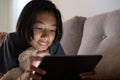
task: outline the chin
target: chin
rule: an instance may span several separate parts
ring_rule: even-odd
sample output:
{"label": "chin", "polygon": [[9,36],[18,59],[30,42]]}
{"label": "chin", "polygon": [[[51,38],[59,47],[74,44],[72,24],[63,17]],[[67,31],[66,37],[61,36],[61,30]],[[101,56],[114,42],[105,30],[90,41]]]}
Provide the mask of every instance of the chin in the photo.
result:
{"label": "chin", "polygon": [[38,50],[40,51],[47,50],[47,48],[39,48]]}

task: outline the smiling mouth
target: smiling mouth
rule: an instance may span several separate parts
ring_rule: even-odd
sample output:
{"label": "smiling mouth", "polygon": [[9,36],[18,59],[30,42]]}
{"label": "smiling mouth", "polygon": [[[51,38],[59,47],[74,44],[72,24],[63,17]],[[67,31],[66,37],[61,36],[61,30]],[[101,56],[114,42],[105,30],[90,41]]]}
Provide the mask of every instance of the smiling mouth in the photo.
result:
{"label": "smiling mouth", "polygon": [[38,41],[40,42],[38,42],[40,46],[45,46],[43,47],[48,46],[48,42]]}

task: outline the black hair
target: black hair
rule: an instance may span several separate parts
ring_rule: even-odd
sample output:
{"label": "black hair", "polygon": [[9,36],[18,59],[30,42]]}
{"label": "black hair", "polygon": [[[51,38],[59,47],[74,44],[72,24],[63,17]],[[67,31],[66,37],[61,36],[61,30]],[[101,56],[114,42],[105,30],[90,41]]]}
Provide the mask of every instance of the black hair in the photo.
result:
{"label": "black hair", "polygon": [[56,33],[55,40],[52,42],[60,41],[62,36],[62,23],[61,14],[60,12],[52,2],[48,0],[33,0],[31,1],[27,4],[26,5],[23,9],[19,17],[16,28],[16,31],[18,35],[19,36],[23,38],[25,38],[25,40],[29,42],[30,40],[31,42],[31,36],[33,39],[34,34],[33,36],[33,26],[35,17],[37,13],[42,11],[43,12],[48,12],[53,13],[55,17],[57,22],[56,27],[57,31],[56,29]]}

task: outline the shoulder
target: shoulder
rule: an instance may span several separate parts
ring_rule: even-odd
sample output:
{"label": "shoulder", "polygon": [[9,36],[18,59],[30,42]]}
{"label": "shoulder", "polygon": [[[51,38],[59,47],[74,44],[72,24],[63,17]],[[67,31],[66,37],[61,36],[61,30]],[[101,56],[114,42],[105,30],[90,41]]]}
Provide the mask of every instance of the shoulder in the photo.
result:
{"label": "shoulder", "polygon": [[54,43],[51,43],[53,44],[49,47],[49,51],[51,55],[59,55],[62,56],[60,55],[65,55],[64,51],[60,43],[58,42]]}
{"label": "shoulder", "polygon": [[[8,53],[15,54],[15,55],[19,54],[23,51],[28,48],[28,44],[25,40],[21,38],[14,32],[10,33],[8,33],[5,37],[5,38],[2,44],[1,43],[1,48],[3,52]],[[3,51],[6,50],[8,51]]]}

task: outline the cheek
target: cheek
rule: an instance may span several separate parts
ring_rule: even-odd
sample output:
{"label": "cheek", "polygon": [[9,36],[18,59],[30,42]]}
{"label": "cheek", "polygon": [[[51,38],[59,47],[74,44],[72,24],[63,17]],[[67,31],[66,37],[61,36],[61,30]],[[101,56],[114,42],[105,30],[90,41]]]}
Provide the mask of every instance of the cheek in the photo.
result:
{"label": "cheek", "polygon": [[34,48],[36,46],[37,42],[40,38],[40,35],[34,35],[33,39],[32,39],[30,43]]}
{"label": "cheek", "polygon": [[35,40],[31,40],[30,45],[31,43],[31,46],[35,47],[36,45],[36,41]]}
{"label": "cheek", "polygon": [[36,41],[40,39],[41,33],[37,34],[39,33],[34,33],[34,35],[33,40]]}
{"label": "cheek", "polygon": [[52,34],[50,37],[51,44],[54,40],[55,38],[55,36],[56,34]]}

